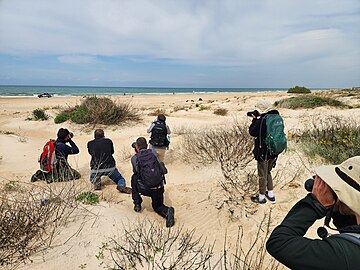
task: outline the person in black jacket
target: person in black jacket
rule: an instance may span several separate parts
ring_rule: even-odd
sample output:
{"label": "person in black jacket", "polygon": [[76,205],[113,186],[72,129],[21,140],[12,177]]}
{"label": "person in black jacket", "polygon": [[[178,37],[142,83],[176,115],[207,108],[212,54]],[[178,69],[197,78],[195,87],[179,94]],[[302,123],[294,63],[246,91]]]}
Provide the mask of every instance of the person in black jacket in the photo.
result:
{"label": "person in black jacket", "polygon": [[[134,204],[134,212],[141,212],[141,206],[142,200],[141,195],[151,197],[152,203],[152,207],[154,211],[166,219],[166,227],[173,227],[175,222],[174,217],[174,208],[164,205],[164,186],[165,180],[164,175],[167,174],[167,170],[163,162],[160,162],[157,158],[156,153],[147,148],[147,143],[145,137],[139,137],[133,145],[135,149],[136,154],[132,156],[131,161],[133,172],[131,181],[132,193],[132,197]],[[153,155],[149,158],[155,161],[154,163],[150,163],[154,166],[159,166],[161,179],[159,183],[155,186],[149,187],[146,183],[142,177],[141,170],[143,169],[140,167],[144,165],[139,162],[140,156],[146,156]],[[152,169],[153,167],[149,168]]]}
{"label": "person in black jacket", "polygon": [[275,167],[277,156],[270,154],[265,141],[266,135],[266,121],[262,121],[267,114],[280,114],[277,110],[272,110],[272,104],[265,100],[256,104],[256,109],[251,116],[253,119],[251,124],[249,128],[249,134],[255,138],[255,144],[253,152],[255,160],[257,161],[257,166],[259,181],[259,194],[251,197],[251,201],[262,204],[266,202],[265,196],[266,197],[273,202],[275,201],[275,196],[273,190],[273,184],[271,172],[272,168]]}
{"label": "person in black jacket", "polygon": [[151,133],[149,144],[150,144],[150,148],[155,152],[159,160],[159,161],[164,162],[165,155],[166,151],[168,148],[170,143],[169,138],[170,133],[171,135],[171,131],[169,127],[166,123],[166,118],[164,114],[159,114],[156,119],[152,122],[150,126],[147,130],[147,133]]}
{"label": "person in black jacket", "polygon": [[95,190],[101,190],[101,176],[107,176],[117,184],[117,188],[120,192],[130,194],[132,190],[128,187],[126,187],[126,183],[123,177],[116,167],[115,160],[113,157],[114,151],[113,142],[109,138],[105,138],[104,130],[100,129],[96,129],[94,132],[94,140],[88,142],[87,146],[88,152],[91,156],[90,166],[91,168],[90,180],[94,185]]}
{"label": "person in black jacket", "polygon": [[[274,229],[267,242],[266,247],[269,253],[279,261],[291,269],[338,270],[351,270],[360,269],[360,155],[349,159],[338,165],[331,165],[321,166],[315,169],[315,182],[311,193],[297,203],[289,212],[281,224]],[[328,235],[325,228],[318,229],[318,233],[323,239],[311,239],[304,237],[308,229],[316,220],[325,217],[326,226],[331,221],[326,218],[332,218],[333,222],[340,234]]]}

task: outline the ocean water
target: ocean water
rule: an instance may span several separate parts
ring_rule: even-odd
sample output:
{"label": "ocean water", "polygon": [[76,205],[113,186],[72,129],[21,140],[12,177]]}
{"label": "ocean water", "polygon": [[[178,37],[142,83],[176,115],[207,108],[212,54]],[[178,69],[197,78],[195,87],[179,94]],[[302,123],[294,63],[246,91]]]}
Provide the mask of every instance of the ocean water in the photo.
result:
{"label": "ocean water", "polygon": [[0,86],[0,96],[7,97],[37,97],[38,94],[49,93],[56,97],[57,96],[75,96],[98,95],[141,95],[145,94],[152,95],[181,94],[190,93],[206,93],[247,92],[281,91],[287,91],[287,88],[165,88],[143,87],[102,87],[68,86]]}

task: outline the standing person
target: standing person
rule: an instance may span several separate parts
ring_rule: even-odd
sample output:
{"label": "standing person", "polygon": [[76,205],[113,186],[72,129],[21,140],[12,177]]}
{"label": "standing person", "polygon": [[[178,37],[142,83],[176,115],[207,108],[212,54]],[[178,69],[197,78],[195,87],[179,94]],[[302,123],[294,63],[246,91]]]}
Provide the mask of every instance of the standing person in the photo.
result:
{"label": "standing person", "polygon": [[150,142],[150,148],[154,150],[157,154],[159,161],[164,162],[166,148],[167,150],[170,142],[167,136],[171,134],[171,132],[169,127],[166,123],[166,118],[164,114],[159,114],[157,118],[158,119],[155,119],[147,130],[147,133],[151,133],[150,139],[149,144]]}
{"label": "standing person", "polygon": [[116,167],[115,160],[113,157],[114,151],[113,142],[109,138],[105,138],[104,130],[100,129],[96,129],[94,132],[94,140],[88,142],[87,146],[88,152],[91,156],[90,166],[91,168],[90,180],[93,185],[95,190],[101,190],[101,176],[107,176],[117,184],[117,190],[123,193],[130,194],[132,189],[128,187],[127,188],[125,180],[120,173]]}
{"label": "standing person", "polygon": [[169,207],[164,205],[164,188],[165,178],[164,176],[167,172],[163,162],[159,162],[154,152],[147,148],[147,143],[145,138],[139,137],[133,145],[136,153],[132,156],[131,161],[133,172],[131,181],[132,193],[132,197],[134,204],[134,209],[137,213],[141,211],[141,207],[142,199],[140,194],[151,197],[153,210],[166,219],[166,227],[171,227],[175,224],[174,217],[174,207]]}
{"label": "standing person", "polygon": [[[324,165],[315,169],[315,180],[311,193],[297,203],[293,207],[279,226],[274,229],[267,242],[266,247],[269,253],[279,261],[291,269],[338,270],[351,270],[360,269],[360,156],[355,156],[345,161],[339,165]],[[331,218],[340,234],[329,235],[325,228],[318,229],[318,233],[322,240],[318,239],[310,239],[303,236],[315,221],[325,217],[325,225],[329,225]]]}
{"label": "standing person", "polygon": [[272,168],[275,167],[278,154],[282,152],[286,147],[286,138],[284,132],[283,120],[280,116],[278,111],[273,109],[272,104],[268,101],[264,100],[256,104],[256,110],[252,112],[248,112],[247,115],[253,118],[252,122],[249,128],[249,132],[251,136],[255,137],[255,144],[253,152],[255,160],[257,161],[257,166],[259,181],[259,194],[251,197],[252,202],[263,204],[266,203],[265,197],[269,199],[270,201],[275,202],[275,197],[273,189],[273,184],[271,172]]}

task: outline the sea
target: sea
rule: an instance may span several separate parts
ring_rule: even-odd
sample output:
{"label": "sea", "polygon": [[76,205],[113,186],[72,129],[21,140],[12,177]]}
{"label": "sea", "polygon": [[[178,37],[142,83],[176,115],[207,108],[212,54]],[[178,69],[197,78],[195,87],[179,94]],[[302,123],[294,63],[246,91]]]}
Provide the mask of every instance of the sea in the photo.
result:
{"label": "sea", "polygon": [[[94,95],[107,96],[134,95],[163,95],[201,93],[226,93],[249,92],[287,91],[287,88],[188,88],[144,87],[104,87],[82,86],[27,86],[23,85],[19,86],[15,85],[2,85],[0,88],[0,97],[38,97],[39,94],[48,93],[54,97],[69,96],[90,96]],[[313,90],[323,90],[320,88],[316,89],[310,89]]]}

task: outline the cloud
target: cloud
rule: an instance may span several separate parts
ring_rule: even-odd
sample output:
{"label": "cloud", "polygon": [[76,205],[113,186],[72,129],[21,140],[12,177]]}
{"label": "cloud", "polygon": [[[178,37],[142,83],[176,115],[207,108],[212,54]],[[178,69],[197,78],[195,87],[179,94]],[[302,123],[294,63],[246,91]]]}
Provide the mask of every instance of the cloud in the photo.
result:
{"label": "cloud", "polygon": [[57,58],[60,63],[69,64],[86,64],[95,63],[96,61],[96,57],[94,56],[73,55],[72,55],[64,55],[62,56],[57,57]]}

